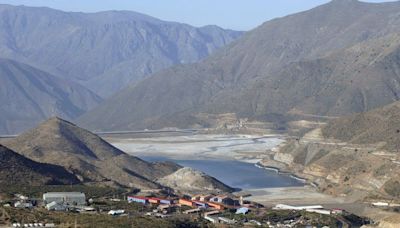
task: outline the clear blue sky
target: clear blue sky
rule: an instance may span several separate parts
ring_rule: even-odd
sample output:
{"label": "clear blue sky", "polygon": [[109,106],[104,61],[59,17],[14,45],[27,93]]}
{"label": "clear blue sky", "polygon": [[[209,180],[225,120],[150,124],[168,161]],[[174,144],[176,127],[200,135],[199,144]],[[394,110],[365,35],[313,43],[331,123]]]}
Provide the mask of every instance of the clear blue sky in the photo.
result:
{"label": "clear blue sky", "polygon": [[[237,30],[249,30],[270,19],[309,9],[322,4],[329,2],[329,0],[0,0],[0,3],[16,5],[37,6],[45,6],[66,11],[95,12],[109,10],[129,10],[142,13],[165,20],[181,22],[197,26],[212,24],[218,25],[225,28],[229,28]],[[370,2],[385,2],[390,0],[364,0]]]}

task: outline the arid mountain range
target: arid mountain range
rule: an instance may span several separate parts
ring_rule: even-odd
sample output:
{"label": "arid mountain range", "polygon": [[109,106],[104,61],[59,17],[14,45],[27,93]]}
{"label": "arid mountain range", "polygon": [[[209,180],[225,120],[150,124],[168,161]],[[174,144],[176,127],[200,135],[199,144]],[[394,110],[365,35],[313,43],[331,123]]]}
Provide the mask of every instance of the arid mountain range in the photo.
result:
{"label": "arid mountain range", "polygon": [[[242,33],[224,30],[214,27],[194,28],[187,25],[163,21],[133,12],[115,11],[88,14],[63,12],[46,8],[13,7],[8,5],[1,5],[0,10],[3,25],[0,30],[4,35],[0,43],[3,56],[29,64],[71,83],[79,82],[105,98],[130,83],[127,87],[99,105],[100,98],[84,88],[54,89],[52,97],[62,97],[62,101],[46,99],[33,95],[31,99],[20,103],[36,103],[35,107],[23,105],[30,118],[14,111],[18,108],[2,103],[9,113],[0,124],[0,132],[7,134],[18,133],[53,115],[59,115],[92,130],[117,130],[156,129],[167,127],[189,128],[210,127],[207,115],[217,117],[221,114],[234,114],[237,118],[276,123],[280,129],[287,121],[312,117],[341,116],[370,110],[399,100],[400,84],[400,72],[399,59],[400,53],[399,2],[383,3],[367,3],[354,0],[337,0],[307,11],[272,20],[247,33],[232,43]],[[8,91],[6,86],[2,96],[14,105],[20,102],[9,98],[23,96],[24,91],[31,92],[31,87],[19,87]],[[231,42],[231,44],[207,57],[212,51]],[[65,98],[64,89],[77,95]],[[171,65],[190,63],[167,68]],[[81,102],[75,101],[78,95]],[[40,110],[43,105],[47,110]]]}
{"label": "arid mountain range", "polygon": [[307,11],[270,21],[247,33],[232,44],[198,63],[177,66],[157,73],[137,84],[133,84],[81,117],[77,122],[90,129],[135,129],[173,127],[189,128],[195,126],[207,126],[207,121],[198,118],[199,114],[214,114],[235,113],[238,117],[275,122],[293,118],[300,119],[311,116],[340,116],[365,111],[397,101],[400,90],[399,42],[400,2],[382,3],[366,3],[353,0],[336,0]]}
{"label": "arid mountain range", "polygon": [[139,13],[127,11],[110,11],[95,13],[82,13],[66,12],[45,8],[4,5],[0,5],[0,50],[1,56],[23,62],[65,79],[74,80],[87,86],[100,96],[107,97],[120,89],[128,83],[138,81],[150,74],[173,65],[177,64],[194,62],[207,56],[215,50],[229,43],[241,35],[241,32],[225,30],[215,26],[207,26],[200,28],[193,27],[185,24],[164,21]]}
{"label": "arid mountain range", "polygon": [[95,13],[80,13],[66,12],[45,8],[4,5],[0,4],[0,58],[5,58],[0,61],[0,104],[0,134],[16,134],[28,129],[53,116],[59,116],[72,120],[100,103],[103,98],[110,96],[130,83],[136,83],[151,74],[173,65],[198,61],[223,46],[229,44],[243,33],[222,29],[216,26],[194,27],[184,24],[164,21],[134,12],[124,11],[111,11]]}
{"label": "arid mountain range", "polygon": [[40,122],[51,116],[60,116],[67,119],[74,119],[100,103],[102,99],[91,91],[76,83],[56,77],[43,71],[25,64],[11,60],[0,58],[0,127],[0,134],[16,134],[33,127]]}

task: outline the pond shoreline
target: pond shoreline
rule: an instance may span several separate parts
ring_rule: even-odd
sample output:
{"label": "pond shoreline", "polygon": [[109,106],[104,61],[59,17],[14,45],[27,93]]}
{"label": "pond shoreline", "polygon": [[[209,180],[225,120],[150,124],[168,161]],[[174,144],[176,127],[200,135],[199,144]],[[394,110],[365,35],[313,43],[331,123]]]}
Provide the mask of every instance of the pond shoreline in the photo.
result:
{"label": "pond shoreline", "polygon": [[300,177],[295,174],[290,172],[282,171],[278,168],[277,167],[267,166],[262,165],[259,161],[258,163],[255,164],[256,167],[262,169],[273,171],[277,173],[277,174],[290,176],[292,178],[304,183],[306,183],[309,181],[305,178]]}

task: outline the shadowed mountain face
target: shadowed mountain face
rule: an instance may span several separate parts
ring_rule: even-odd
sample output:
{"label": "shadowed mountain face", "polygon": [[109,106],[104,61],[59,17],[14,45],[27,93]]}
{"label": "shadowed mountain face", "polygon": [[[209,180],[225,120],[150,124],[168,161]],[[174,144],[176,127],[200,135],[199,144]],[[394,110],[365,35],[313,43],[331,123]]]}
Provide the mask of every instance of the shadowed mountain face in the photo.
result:
{"label": "shadowed mountain face", "polygon": [[53,165],[35,162],[1,145],[0,146],[0,184],[3,185],[26,186],[37,186],[42,185],[75,184],[79,183],[79,181],[74,175],[70,173],[60,166]]}
{"label": "shadowed mountain face", "polygon": [[207,56],[216,49],[229,43],[241,35],[241,32],[225,30],[215,26],[209,26],[197,28],[184,24],[162,21],[139,13],[124,11],[112,11],[86,14],[65,12],[44,8],[37,8],[18,6],[0,5],[0,50],[3,57],[11,58],[40,68],[58,76],[78,81],[85,85],[101,96],[109,96],[130,82],[134,82],[142,79],[148,75],[175,64],[187,63],[196,61]]}
{"label": "shadowed mountain face", "polygon": [[95,134],[80,128],[73,124],[58,118],[52,118],[33,129],[22,134],[16,138],[5,142],[6,146],[33,160],[62,166],[79,177],[84,181],[90,181],[102,183],[110,181],[120,185],[143,189],[156,188],[161,187],[154,180],[170,174],[181,167],[172,163],[149,163],[137,158],[124,153],[106,142]]}
{"label": "shadowed mountain face", "polygon": [[32,67],[15,61],[0,58],[0,114],[0,134],[15,134],[32,127],[51,116],[58,115],[68,119],[72,119],[77,117],[99,103],[102,99],[81,85],[64,80]]}
{"label": "shadowed mountain face", "polygon": [[267,22],[245,35],[229,46],[199,63],[174,67],[155,74],[151,77],[122,91],[92,111],[80,118],[79,122],[92,129],[134,129],[172,127],[190,127],[201,123],[195,116],[199,113],[236,113],[240,117],[246,117],[274,121],[294,115],[298,118],[311,115],[321,116],[334,116],[363,111],[387,104],[399,99],[400,87],[399,44],[400,2],[375,4],[346,0],[336,0],[308,11]]}

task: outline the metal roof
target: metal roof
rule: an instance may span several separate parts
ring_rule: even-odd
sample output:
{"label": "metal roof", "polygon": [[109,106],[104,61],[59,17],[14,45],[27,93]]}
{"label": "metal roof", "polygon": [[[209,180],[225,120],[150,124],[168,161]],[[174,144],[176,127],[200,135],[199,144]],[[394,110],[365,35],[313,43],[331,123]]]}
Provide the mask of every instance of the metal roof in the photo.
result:
{"label": "metal roof", "polygon": [[243,207],[238,209],[237,208],[236,214],[245,214],[249,212],[249,208]]}
{"label": "metal roof", "polygon": [[59,197],[70,196],[81,197],[85,197],[85,194],[81,192],[48,192],[43,194],[44,197]]}

